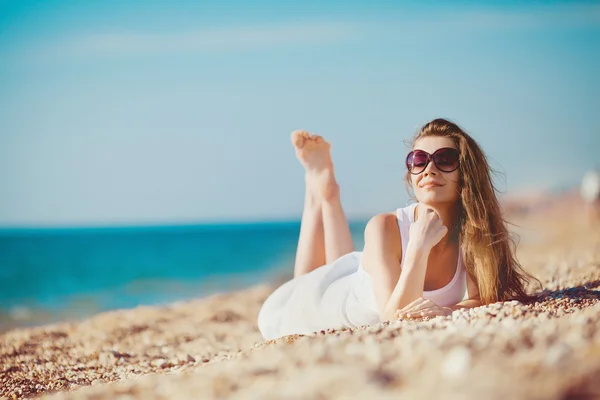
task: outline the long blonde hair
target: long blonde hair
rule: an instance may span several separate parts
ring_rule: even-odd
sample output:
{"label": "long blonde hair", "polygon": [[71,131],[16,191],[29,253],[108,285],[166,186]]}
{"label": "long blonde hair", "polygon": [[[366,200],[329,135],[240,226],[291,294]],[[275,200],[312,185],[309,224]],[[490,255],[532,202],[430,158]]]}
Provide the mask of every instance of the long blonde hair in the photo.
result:
{"label": "long blonde hair", "polygon": [[[454,141],[460,153],[459,169],[460,173],[460,212],[458,224],[460,242],[462,247],[464,263],[468,274],[478,287],[481,301],[486,304],[513,299],[524,301],[532,299],[527,293],[525,287],[534,280],[541,285],[540,281],[523,270],[515,255],[516,241],[509,234],[496,194],[497,190],[492,180],[491,169],[484,153],[476,141],[456,124],[444,119],[435,119],[422,127],[413,138],[410,144],[412,148],[418,139],[429,136],[440,136],[449,138]],[[410,187],[410,173],[407,172],[405,179]]]}

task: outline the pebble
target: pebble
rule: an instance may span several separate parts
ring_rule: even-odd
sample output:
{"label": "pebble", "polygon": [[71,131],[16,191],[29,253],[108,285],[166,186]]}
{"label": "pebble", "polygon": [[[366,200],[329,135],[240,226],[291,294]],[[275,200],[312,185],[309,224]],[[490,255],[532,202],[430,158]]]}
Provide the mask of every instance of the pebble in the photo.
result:
{"label": "pebble", "polygon": [[544,360],[545,365],[549,366],[553,366],[557,365],[562,362],[569,353],[570,353],[571,349],[566,345],[562,344],[558,344],[551,347],[547,351]]}
{"label": "pebble", "polygon": [[170,364],[170,362],[168,360],[164,359],[156,359],[151,362],[151,364],[154,366],[158,368],[164,368],[169,366]]}
{"label": "pebble", "polygon": [[465,374],[469,368],[471,363],[471,354],[469,349],[463,346],[459,346],[451,349],[443,361],[441,367],[441,375],[448,379],[455,379]]}
{"label": "pebble", "polygon": [[101,353],[99,356],[99,363],[104,366],[107,367],[112,365],[116,363],[116,360],[114,356],[110,353]]}

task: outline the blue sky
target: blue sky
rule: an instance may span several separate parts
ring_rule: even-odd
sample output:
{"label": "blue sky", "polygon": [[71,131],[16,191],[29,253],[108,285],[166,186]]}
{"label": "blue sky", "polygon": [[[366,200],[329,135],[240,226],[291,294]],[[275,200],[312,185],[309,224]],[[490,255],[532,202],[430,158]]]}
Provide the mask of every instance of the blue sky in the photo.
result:
{"label": "blue sky", "polygon": [[350,217],[364,217],[403,206],[408,198],[402,181],[405,140],[432,117],[448,117],[458,123],[482,144],[492,163],[507,178],[498,185],[505,192],[561,187],[578,183],[583,173],[598,161],[600,130],[595,120],[600,109],[600,11],[599,2],[453,2],[453,7],[437,2],[336,2],[147,1],[0,1],[0,226],[65,226],[182,223],[300,218],[303,196],[303,171],[295,159],[288,136],[292,130],[302,128],[320,133],[331,141],[345,209]]}

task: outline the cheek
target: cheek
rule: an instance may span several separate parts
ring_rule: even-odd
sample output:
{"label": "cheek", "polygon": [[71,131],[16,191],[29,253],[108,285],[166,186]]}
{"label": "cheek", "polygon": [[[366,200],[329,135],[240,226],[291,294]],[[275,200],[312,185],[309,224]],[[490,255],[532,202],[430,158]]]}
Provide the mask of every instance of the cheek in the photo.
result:
{"label": "cheek", "polygon": [[458,171],[455,171],[449,175],[447,179],[448,185],[452,187],[452,191],[455,192],[460,192],[460,175]]}
{"label": "cheek", "polygon": [[419,175],[412,175],[410,181],[412,187],[415,192],[421,189],[418,187],[419,179],[418,180]]}

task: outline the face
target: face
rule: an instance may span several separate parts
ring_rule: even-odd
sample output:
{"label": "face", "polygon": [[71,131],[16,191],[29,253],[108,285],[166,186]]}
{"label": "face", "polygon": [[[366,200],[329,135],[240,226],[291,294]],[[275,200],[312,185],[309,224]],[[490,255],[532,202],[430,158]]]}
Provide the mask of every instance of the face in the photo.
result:
{"label": "face", "polygon": [[[409,173],[411,184],[418,202],[430,205],[455,202],[460,198],[459,193],[460,171],[458,168],[451,172],[445,172],[439,169],[431,159],[425,169],[415,175]],[[418,139],[412,150],[422,150],[433,155],[435,151],[442,148],[449,148],[458,149],[452,139],[446,137],[436,136],[429,136]],[[448,169],[443,166],[442,169]]]}

